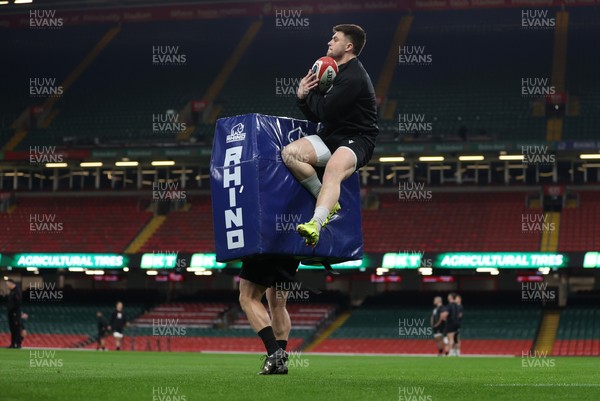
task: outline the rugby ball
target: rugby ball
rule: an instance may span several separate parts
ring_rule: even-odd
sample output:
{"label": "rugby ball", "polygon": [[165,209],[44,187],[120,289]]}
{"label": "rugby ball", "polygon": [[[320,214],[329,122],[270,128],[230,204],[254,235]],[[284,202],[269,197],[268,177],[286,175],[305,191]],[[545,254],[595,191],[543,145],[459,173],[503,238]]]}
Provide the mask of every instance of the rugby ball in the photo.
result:
{"label": "rugby ball", "polygon": [[311,71],[316,74],[317,79],[319,83],[318,87],[321,92],[326,92],[332,86],[333,82],[337,75],[338,71],[338,67],[336,61],[331,57],[326,56],[318,59],[312,66]]}

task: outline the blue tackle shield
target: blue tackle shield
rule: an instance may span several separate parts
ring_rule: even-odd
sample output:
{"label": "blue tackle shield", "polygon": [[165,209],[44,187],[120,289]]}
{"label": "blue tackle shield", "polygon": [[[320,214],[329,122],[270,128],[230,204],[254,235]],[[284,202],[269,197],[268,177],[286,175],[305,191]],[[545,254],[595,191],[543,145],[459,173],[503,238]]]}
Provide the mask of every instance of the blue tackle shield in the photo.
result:
{"label": "blue tackle shield", "polygon": [[342,183],[340,202],[342,209],[321,231],[320,240],[315,248],[306,246],[304,239],[297,234],[294,227],[311,219],[315,208],[315,198],[295,179],[282,160],[281,151],[286,145],[304,136],[315,134],[317,125],[308,121],[257,114],[240,115],[217,120],[210,167],[211,188],[216,256],[219,262],[239,260],[252,256],[270,254],[295,256],[308,263],[323,261],[331,263],[362,259],[363,249],[359,181],[357,172]]}

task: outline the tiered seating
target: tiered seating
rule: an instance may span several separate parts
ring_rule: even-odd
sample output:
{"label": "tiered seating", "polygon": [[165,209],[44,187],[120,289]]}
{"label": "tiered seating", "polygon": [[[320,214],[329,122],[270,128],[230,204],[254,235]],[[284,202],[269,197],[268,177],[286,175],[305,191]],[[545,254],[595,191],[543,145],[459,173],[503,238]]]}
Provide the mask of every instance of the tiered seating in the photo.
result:
{"label": "tiered seating", "polygon": [[[521,97],[521,77],[550,77],[553,37],[553,30],[520,30],[520,20],[512,10],[491,10],[431,12],[416,12],[405,46],[424,46],[424,53],[433,56],[430,65],[398,66],[388,97],[399,101],[393,121],[381,121],[385,131],[380,140],[391,140],[398,132],[398,114],[425,114],[425,121],[432,124],[432,135],[439,138],[457,137],[460,127],[466,127],[468,135],[484,135],[500,140],[527,138],[545,139],[545,118],[531,116],[531,99]],[[401,135],[396,139],[405,139],[406,135]],[[429,135],[419,134],[418,139]]]}
{"label": "tiered seating", "polygon": [[[244,337],[237,337],[233,339],[229,336],[211,337],[187,336],[175,337],[163,337],[150,335],[131,337],[127,333],[123,340],[122,346],[122,350],[149,351],[195,352],[243,352],[264,353],[264,346],[258,337],[253,332]],[[287,349],[292,350],[297,349],[303,341],[303,339],[295,336],[289,339]],[[111,337],[106,338],[106,345],[109,350],[115,349],[114,339]],[[84,348],[91,349],[96,349],[96,344],[89,344]]]}
{"label": "tiered seating", "polygon": [[[432,56],[431,64],[423,66],[399,66],[387,96],[398,103],[392,120],[379,122],[383,130],[381,141],[397,138],[397,114],[425,114],[426,122],[432,123],[432,136],[454,138],[461,127],[468,129],[467,135],[486,136],[498,139],[545,138],[546,118],[532,116],[531,98],[521,97],[521,79],[528,77],[551,77],[553,29],[528,30],[520,28],[520,18],[510,9],[413,12],[414,20],[408,33],[407,46],[424,46],[425,53]],[[152,115],[180,109],[191,99],[200,99],[252,22],[253,18],[221,18],[201,21],[169,21],[123,24],[118,34],[58,102],[56,108],[60,112],[48,129],[33,129],[18,148],[61,144],[66,136],[91,145],[97,137],[100,142],[174,142],[175,133],[152,133]],[[359,22],[367,31],[368,43],[360,58],[376,84],[400,16],[396,13],[338,14],[310,15],[308,30],[278,30],[274,17],[264,17],[262,26],[216,100],[215,107],[222,108],[220,117],[254,112],[302,118],[292,96],[278,97],[276,79],[302,78],[314,59],[323,55],[330,31],[314,27],[330,27],[342,20]],[[62,81],[110,27],[103,25],[90,26],[71,26],[55,31],[20,30],[5,42],[10,59],[22,60],[16,78],[7,83],[10,87],[0,104],[6,117],[0,123],[0,128],[6,128],[28,105],[41,103],[23,90],[22,83],[31,77],[50,76]],[[567,90],[580,99],[580,114],[565,119],[565,136],[569,138],[591,138],[598,124],[599,82],[594,72],[598,70],[598,61],[589,50],[589,39],[598,36],[597,15],[583,8],[572,8],[568,35]],[[152,46],[179,46],[179,54],[186,54],[185,66],[157,66],[152,63]],[[213,134],[211,124],[199,124],[193,135],[201,141]],[[227,31],[228,35],[213,35],[218,31]],[[38,68],[42,59],[44,66],[43,74]],[[205,54],[211,54],[211,62],[206,62]]]}
{"label": "tiered seating", "polygon": [[600,60],[597,56],[597,52],[590,52],[589,44],[591,38],[596,38],[600,36],[600,27],[598,23],[598,9],[583,7],[569,8],[569,27],[567,37],[567,53],[568,59],[566,71],[566,87],[570,97],[578,97],[579,107],[572,104],[569,109],[574,115],[565,117],[563,139],[579,140],[596,138],[600,121],[600,81],[597,72],[600,68]]}
{"label": "tiered seating", "polygon": [[561,215],[561,222],[559,234],[559,251],[579,251],[584,252],[592,250],[600,249],[600,192],[580,192],[579,197],[580,202],[579,207],[563,209]]}
{"label": "tiered seating", "polygon": [[145,313],[135,321],[135,325],[141,327],[152,327],[155,322],[159,321],[171,321],[175,320],[180,325],[192,328],[210,328],[217,324],[221,316],[231,305],[223,303],[204,303],[200,304],[190,303],[170,303],[168,304],[163,304]]}
{"label": "tiered seating", "polygon": [[561,312],[560,322],[557,334],[557,338],[554,345],[553,355],[562,356],[600,356],[600,308],[591,306],[569,306]]}
{"label": "tiered seating", "polygon": [[[249,25],[250,19],[227,19],[205,20],[200,23],[196,21],[165,21],[159,22],[123,24],[119,33],[94,61],[56,106],[61,112],[48,129],[33,130],[20,145],[21,150],[31,145],[39,146],[61,144],[64,137],[75,137],[79,143],[93,144],[96,137],[101,143],[141,141],[147,144],[154,142],[175,142],[176,133],[152,132],[153,114],[164,114],[168,110],[179,111],[191,99],[200,99],[237,43],[230,38],[240,38]],[[153,65],[153,46],[179,46],[178,54],[186,56],[185,65]],[[77,37],[77,28],[64,29],[69,38],[63,40],[65,46],[72,43],[70,38]],[[70,54],[64,51],[59,57],[49,56],[45,59],[60,60]],[[227,31],[229,35],[213,35],[217,31]],[[56,49],[52,38],[53,44],[47,49]],[[210,53],[210,63],[205,57]],[[76,65],[69,65],[69,71]],[[83,55],[77,61],[83,60]]]}
{"label": "tiered seating", "polygon": [[[349,319],[328,338],[315,348],[314,352],[338,352],[386,354],[430,354],[438,352],[432,340],[429,321],[431,312],[429,307],[416,307],[400,306],[393,308],[387,306],[370,304],[367,299],[366,304],[353,312]],[[529,350],[533,343],[540,317],[540,308],[515,306],[501,307],[468,305],[466,309],[461,330],[461,354],[489,354],[518,355]],[[385,299],[386,295],[378,295],[378,299]]]}
{"label": "tiered seating", "polygon": [[191,207],[188,211],[180,211],[169,214],[166,220],[148,241],[144,245],[141,252],[151,252],[156,249],[173,249],[182,252],[214,252],[215,247],[214,242],[212,215],[210,196],[200,196],[196,197],[191,197],[187,200]]}
{"label": "tiered seating", "polygon": [[[111,313],[114,308],[114,303],[76,304],[60,301],[47,301],[41,302],[29,301],[25,291],[23,311],[28,314],[28,319],[23,322],[28,334],[22,344],[26,347],[38,347],[71,348],[78,347],[91,337],[95,338],[97,334],[97,323],[96,312],[101,311],[108,322]],[[128,319],[133,319],[142,312],[142,305],[126,302],[124,312]],[[0,332],[0,340],[10,344],[10,334]],[[7,325],[1,325],[0,330],[4,332],[8,331]],[[5,305],[3,305],[0,312],[6,315]]]}
{"label": "tiered seating", "polygon": [[[237,320],[227,328],[227,310],[234,307],[234,303],[209,303],[173,303],[160,305],[139,317],[127,328],[123,349],[147,350],[198,351],[262,352],[264,348],[241,311]],[[335,310],[335,306],[326,304],[295,304],[289,303],[288,309],[293,325],[288,347],[293,350],[298,347],[314,334],[318,326],[326,319],[330,318]],[[112,348],[114,342],[112,338],[107,338],[107,347]],[[88,344],[86,348],[95,348],[95,344]]]}
{"label": "tiered seating", "polygon": [[[287,308],[290,318],[293,323],[294,329],[303,330],[314,330],[324,321],[332,316],[335,311],[335,307],[333,305],[321,304],[310,304],[288,303]],[[241,313],[235,322],[232,327],[240,329],[250,328],[250,325],[245,314]]]}
{"label": "tiered seating", "polygon": [[[39,334],[28,334],[21,345],[27,348],[74,348],[76,347],[88,339],[88,335],[58,334]],[[11,339],[10,333],[0,333],[0,343],[3,346],[9,346]]]}
{"label": "tiered seating", "polygon": [[[153,213],[142,210],[136,197],[38,197],[34,198],[20,198],[17,203],[17,208],[11,213],[0,213],[0,251],[27,252],[123,252],[127,246],[151,217]],[[54,221],[46,225],[39,219],[54,219]],[[36,226],[32,218],[39,220]]]}
{"label": "tiered seating", "polygon": [[537,214],[541,212],[524,208],[524,193],[439,193],[435,192],[432,196],[432,202],[414,202],[400,201],[397,195],[381,195],[381,209],[374,211],[363,211],[363,234],[366,252],[388,252],[395,249],[415,251],[419,250],[435,252],[484,250],[489,251],[535,251],[539,250],[540,233],[523,233],[521,223],[522,214]]}
{"label": "tiered seating", "polygon": [[[43,105],[45,97],[31,96],[29,88],[31,78],[39,78],[56,79],[55,85],[59,86],[73,69],[80,63],[88,52],[100,39],[106,30],[106,26],[94,24],[89,26],[65,27],[57,30],[15,29],[5,30],[2,39],[3,58],[12,62],[2,63],[1,70],[4,76],[10,74],[11,78],[3,81],[3,95],[0,99],[0,106],[2,113],[0,120],[0,128],[8,128],[27,107],[35,105]],[[10,138],[9,133],[0,132],[0,148]],[[56,143],[43,141],[47,145],[56,145]],[[42,145],[42,142],[34,142],[35,146]]]}

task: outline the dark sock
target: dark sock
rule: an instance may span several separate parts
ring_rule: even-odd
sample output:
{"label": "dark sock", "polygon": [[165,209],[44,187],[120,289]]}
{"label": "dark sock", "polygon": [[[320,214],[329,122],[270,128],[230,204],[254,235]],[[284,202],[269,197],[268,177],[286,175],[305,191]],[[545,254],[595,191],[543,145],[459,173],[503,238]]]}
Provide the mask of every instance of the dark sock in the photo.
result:
{"label": "dark sock", "polygon": [[280,348],[284,350],[285,352],[287,345],[288,341],[286,340],[277,340],[277,342]]}
{"label": "dark sock", "polygon": [[263,342],[267,351],[268,355],[272,355],[280,348],[276,340],[273,330],[271,326],[267,326],[261,330],[257,333]]}

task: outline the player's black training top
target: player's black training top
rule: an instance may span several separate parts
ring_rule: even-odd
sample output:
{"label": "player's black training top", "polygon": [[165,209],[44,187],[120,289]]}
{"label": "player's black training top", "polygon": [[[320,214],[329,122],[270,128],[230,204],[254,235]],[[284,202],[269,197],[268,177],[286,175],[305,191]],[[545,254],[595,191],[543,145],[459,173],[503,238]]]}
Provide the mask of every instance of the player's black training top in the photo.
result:
{"label": "player's black training top", "polygon": [[464,309],[462,305],[455,304],[457,305],[458,319],[458,324],[459,326],[462,322],[463,315],[464,313]]}
{"label": "player's black training top", "polygon": [[10,290],[7,301],[7,308],[8,316],[16,317],[20,319],[21,317],[22,296],[21,291],[18,285],[11,290]]}
{"label": "player's black training top", "polygon": [[97,323],[98,333],[103,334],[105,334],[107,330],[107,324],[103,316],[101,316],[97,318]]}
{"label": "player's black training top", "polygon": [[118,332],[122,332],[123,329],[125,325],[126,321],[125,317],[123,313],[116,310],[114,310],[111,315],[110,320],[110,325],[113,331]]}
{"label": "player's black training top", "polygon": [[459,309],[457,304],[453,302],[451,302],[447,305],[448,317],[447,319],[448,325],[456,326],[460,324],[459,317]]}
{"label": "player's black training top", "polygon": [[325,93],[315,90],[311,90],[305,99],[297,99],[298,106],[309,121],[323,123],[324,127],[318,134],[323,140],[327,139],[332,142],[337,142],[345,138],[349,135],[361,134],[375,146],[375,139],[379,132],[375,92],[370,77],[358,59],[354,58],[341,65],[331,88]]}
{"label": "player's black training top", "polygon": [[433,327],[436,329],[443,329],[445,324],[445,322],[441,322],[436,328],[435,324],[440,320],[440,314],[447,310],[446,309],[442,304],[434,309],[432,314],[433,318]]}

